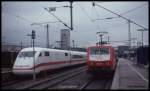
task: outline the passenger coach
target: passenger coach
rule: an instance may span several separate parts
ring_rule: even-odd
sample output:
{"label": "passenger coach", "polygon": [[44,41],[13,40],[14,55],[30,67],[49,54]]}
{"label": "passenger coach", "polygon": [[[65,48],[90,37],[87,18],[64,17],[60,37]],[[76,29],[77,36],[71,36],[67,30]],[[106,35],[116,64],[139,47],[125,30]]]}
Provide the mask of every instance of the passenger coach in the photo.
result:
{"label": "passenger coach", "polygon": [[[34,70],[35,67],[35,72],[38,73],[45,70],[54,69],[63,67],[72,65],[76,64],[80,64],[85,63],[86,56],[86,52],[81,52],[73,51],[63,50],[53,49],[43,48],[35,47],[35,51],[33,53],[33,49],[32,47],[30,48],[25,48],[20,51],[14,63],[12,71],[13,71],[13,73],[18,75],[19,74],[24,74],[22,75],[29,74],[33,74]],[[34,61],[33,62],[34,59],[32,58],[35,58],[35,64]]]}

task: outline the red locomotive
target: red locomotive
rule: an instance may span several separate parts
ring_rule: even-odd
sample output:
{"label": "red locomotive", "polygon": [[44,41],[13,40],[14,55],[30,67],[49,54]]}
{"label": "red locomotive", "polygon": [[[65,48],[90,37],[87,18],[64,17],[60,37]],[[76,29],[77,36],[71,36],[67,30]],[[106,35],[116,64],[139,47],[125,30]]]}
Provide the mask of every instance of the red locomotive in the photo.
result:
{"label": "red locomotive", "polygon": [[87,48],[87,58],[86,62],[88,70],[87,71],[91,73],[100,72],[113,73],[115,69],[116,63],[116,57],[114,48],[110,45],[98,45],[96,46],[92,46]]}

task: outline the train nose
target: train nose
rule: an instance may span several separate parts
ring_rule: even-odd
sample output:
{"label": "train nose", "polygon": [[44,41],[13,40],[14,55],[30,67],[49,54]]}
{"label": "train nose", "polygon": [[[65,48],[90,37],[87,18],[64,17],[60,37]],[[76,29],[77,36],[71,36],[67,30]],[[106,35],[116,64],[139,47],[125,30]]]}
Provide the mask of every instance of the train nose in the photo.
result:
{"label": "train nose", "polygon": [[16,60],[14,64],[13,69],[18,69],[27,68],[31,68],[33,64],[33,60],[30,58],[31,59],[27,58],[25,59],[23,58],[20,58],[16,59]]}
{"label": "train nose", "polygon": [[25,74],[31,74],[32,73],[32,69],[31,69],[33,66],[33,62],[32,58],[24,58],[26,59],[22,58],[20,58],[16,59],[16,60],[12,70],[13,73],[18,75]]}

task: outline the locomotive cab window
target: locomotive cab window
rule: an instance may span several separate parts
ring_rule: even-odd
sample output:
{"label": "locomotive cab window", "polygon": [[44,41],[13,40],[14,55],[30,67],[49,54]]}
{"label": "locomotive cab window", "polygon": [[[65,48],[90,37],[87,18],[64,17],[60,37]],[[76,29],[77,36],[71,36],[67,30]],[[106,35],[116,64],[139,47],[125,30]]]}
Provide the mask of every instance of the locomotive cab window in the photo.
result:
{"label": "locomotive cab window", "polygon": [[26,52],[20,52],[18,55],[18,57],[33,57],[35,55],[36,51],[32,52],[34,51],[28,51]]}
{"label": "locomotive cab window", "polygon": [[109,54],[109,52],[108,48],[100,48],[100,54]]}
{"label": "locomotive cab window", "polygon": [[49,52],[45,52],[45,56],[49,56]]}
{"label": "locomotive cab window", "polygon": [[99,54],[99,48],[90,48],[90,53],[91,55],[95,55]]}
{"label": "locomotive cab window", "polygon": [[109,49],[107,48],[90,48],[90,54],[92,55],[96,55],[103,54],[101,55],[105,54],[103,55],[108,54],[109,54]]}

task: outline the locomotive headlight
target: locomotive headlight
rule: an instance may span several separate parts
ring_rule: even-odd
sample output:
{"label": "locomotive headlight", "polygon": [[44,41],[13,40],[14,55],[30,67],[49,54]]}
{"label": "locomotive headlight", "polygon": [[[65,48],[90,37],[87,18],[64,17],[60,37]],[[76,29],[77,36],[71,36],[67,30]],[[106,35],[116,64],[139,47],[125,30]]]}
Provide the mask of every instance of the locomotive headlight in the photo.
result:
{"label": "locomotive headlight", "polygon": [[94,65],[94,63],[92,62],[90,62],[90,65]]}
{"label": "locomotive headlight", "polygon": [[95,63],[98,65],[101,63],[99,62]]}
{"label": "locomotive headlight", "polygon": [[109,65],[109,61],[107,61],[107,65]]}

